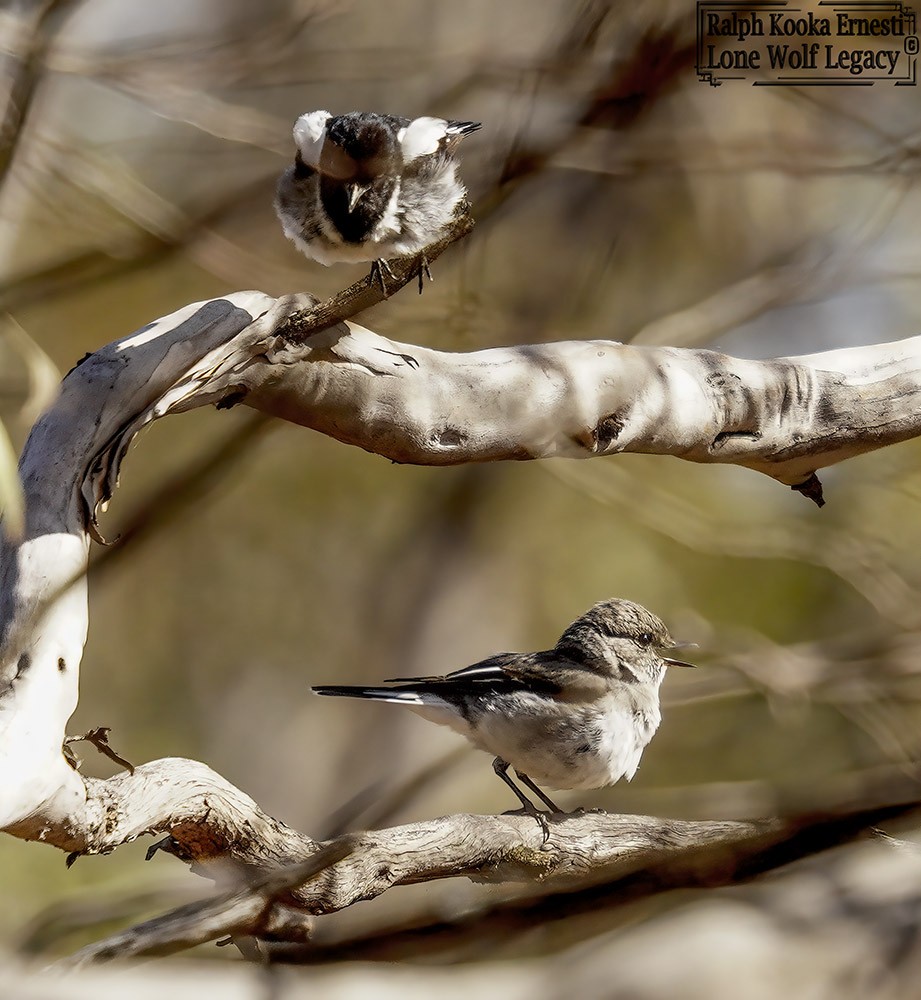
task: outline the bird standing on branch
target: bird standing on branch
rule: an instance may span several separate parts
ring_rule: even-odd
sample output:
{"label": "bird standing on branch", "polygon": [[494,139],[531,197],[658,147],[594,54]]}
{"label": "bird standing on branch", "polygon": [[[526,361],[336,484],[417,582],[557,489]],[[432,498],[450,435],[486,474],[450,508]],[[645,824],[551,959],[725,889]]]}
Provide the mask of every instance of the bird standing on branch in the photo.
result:
{"label": "bird standing on branch", "polygon": [[391,687],[323,686],[312,688],[320,695],[355,697],[403,704],[430,721],[446,725],[468,738],[476,747],[495,755],[494,770],[516,795],[526,812],[537,815],[538,809],[506,772],[511,764],[521,782],[555,813],[561,811],[535,782],[561,789],[591,789],[613,784],[622,777],[633,778],[643,752],[660,724],[659,689],[667,666],[693,666],[661,654],[687,644],[675,642],[661,620],[639,604],[614,598],[596,604],[567,628],[552,650],[529,653],[501,653],[444,676],[393,679]]}
{"label": "bird standing on branch", "polygon": [[420,254],[419,291],[424,273],[431,279],[423,250],[441,236],[465,202],[466,191],[457,174],[456,149],[463,137],[479,129],[481,124],[424,117],[413,119],[374,113],[354,112],[334,117],[327,111],[313,111],[298,118],[293,131],[296,147],[294,164],[286,170],[278,182],[275,207],[285,233],[306,256],[321,263],[373,261],[372,270],[386,295],[385,273],[391,273],[385,258]]}

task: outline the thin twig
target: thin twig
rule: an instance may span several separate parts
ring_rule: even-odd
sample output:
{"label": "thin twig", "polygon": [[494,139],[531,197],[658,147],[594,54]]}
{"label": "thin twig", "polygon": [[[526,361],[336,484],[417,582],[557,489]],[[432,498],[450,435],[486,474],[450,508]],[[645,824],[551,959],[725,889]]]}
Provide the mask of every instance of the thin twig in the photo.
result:
{"label": "thin twig", "polygon": [[469,234],[475,224],[465,204],[443,237],[426,248],[423,253],[387,261],[392,274],[387,277],[386,295],[379,282],[370,274],[328,299],[308,309],[293,313],[277,329],[277,334],[293,344],[303,344],[312,334],[344,321],[390,297],[419,275],[424,262],[431,264],[453,243]]}
{"label": "thin twig", "polygon": [[70,750],[72,744],[78,742],[88,742],[94,746],[99,753],[107,757],[133,774],[136,768],[125,758],[119,755],[109,743],[108,738],[112,727],[96,727],[79,736],[67,737],[64,742],[64,754],[76,770],[80,770],[81,763]]}

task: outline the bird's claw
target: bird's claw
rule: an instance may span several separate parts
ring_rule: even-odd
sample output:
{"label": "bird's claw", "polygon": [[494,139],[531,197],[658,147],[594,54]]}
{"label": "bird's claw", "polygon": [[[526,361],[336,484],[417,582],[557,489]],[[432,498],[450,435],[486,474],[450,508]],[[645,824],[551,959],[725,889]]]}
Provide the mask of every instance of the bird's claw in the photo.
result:
{"label": "bird's claw", "polygon": [[[385,258],[377,258],[372,263],[370,273],[371,282],[378,282],[385,298],[389,297],[387,279],[396,284],[397,279]],[[417,277],[419,294],[423,293],[423,279],[427,277],[430,282],[434,280],[426,257],[423,252],[419,257]]]}
{"label": "bird's claw", "polygon": [[427,277],[430,282],[434,280],[425,254],[424,252],[420,255],[418,275],[418,291],[420,295],[423,293],[423,277]]}
{"label": "bird's claw", "polygon": [[382,292],[385,298],[389,297],[385,276],[389,277],[392,281],[396,281],[396,278],[386,259],[382,258],[376,258],[371,265],[370,276],[372,283],[376,280],[379,282]]}
{"label": "bird's claw", "polygon": [[522,816],[526,815],[535,819],[541,829],[542,835],[540,850],[549,850],[548,844],[550,836],[550,829],[548,819],[548,813],[540,810],[533,804],[529,806],[522,806],[521,808],[504,812],[503,815],[512,816]]}

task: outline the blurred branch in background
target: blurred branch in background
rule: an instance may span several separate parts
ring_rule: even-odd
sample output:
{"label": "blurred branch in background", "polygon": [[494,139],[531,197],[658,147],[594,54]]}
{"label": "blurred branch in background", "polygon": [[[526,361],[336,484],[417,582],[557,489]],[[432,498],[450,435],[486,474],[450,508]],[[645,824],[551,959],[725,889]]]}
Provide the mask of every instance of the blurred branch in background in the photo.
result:
{"label": "blurred branch in background", "polygon": [[67,15],[72,13],[82,5],[83,0],[12,0],[0,14],[0,49],[3,53],[4,75],[0,99],[3,109],[0,119],[0,190],[8,176],[36,93],[44,75],[46,59]]}
{"label": "blurred branch in background", "polygon": [[[60,372],[48,356],[11,316],[6,316],[0,323],[0,356],[6,363],[7,370],[14,368],[16,360],[24,368],[26,379],[25,397],[19,404],[15,419],[25,427],[30,426],[55,397],[60,379]],[[5,426],[0,418],[0,516],[2,520],[0,531],[10,537],[20,537],[24,528],[24,515],[23,496],[17,468],[16,455]]]}
{"label": "blurred branch in background", "polygon": [[271,418],[259,413],[249,416],[232,432],[228,434],[209,451],[200,453],[193,464],[177,472],[161,487],[146,498],[144,504],[128,516],[122,524],[118,536],[99,552],[91,562],[88,572],[98,582],[103,573],[111,569],[129,548],[154,537],[174,523],[175,519],[188,512],[190,505],[207,497],[239,463],[248,456],[271,426]]}
{"label": "blurred branch in background", "polygon": [[[659,487],[650,476],[638,485],[636,477],[615,463],[606,463],[600,468],[570,463],[555,463],[547,468],[551,473],[601,504],[630,509],[632,517],[647,527],[677,543],[705,554],[740,559],[785,559],[811,564],[831,571],[851,586],[893,624],[911,630],[921,625],[921,590],[901,573],[894,540],[881,542],[865,531],[870,525],[856,525],[844,532],[837,523],[805,534],[796,517],[786,517],[785,523],[761,524],[755,532],[752,523],[743,516],[729,522],[723,513],[676,494],[670,487]],[[636,503],[638,491],[643,503]]]}
{"label": "blurred branch in background", "polygon": [[2,518],[0,529],[10,538],[20,538],[24,529],[25,517],[22,491],[18,477],[16,455],[5,428],[0,421],[0,514]]}

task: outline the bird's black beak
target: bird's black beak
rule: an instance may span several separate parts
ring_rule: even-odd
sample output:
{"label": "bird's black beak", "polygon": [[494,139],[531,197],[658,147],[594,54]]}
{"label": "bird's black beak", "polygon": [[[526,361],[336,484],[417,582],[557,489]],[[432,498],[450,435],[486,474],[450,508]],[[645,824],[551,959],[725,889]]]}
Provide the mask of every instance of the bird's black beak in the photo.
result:
{"label": "bird's black beak", "polygon": [[369,185],[365,184],[351,183],[346,185],[346,189],[348,196],[348,209],[349,213],[353,212],[356,206],[365,193],[369,190]]}
{"label": "bird's black beak", "polygon": [[[673,641],[668,645],[660,648],[666,650],[689,648],[697,648],[698,643],[683,641]],[[668,665],[689,668],[696,668],[696,665],[685,661],[665,656],[661,659]]]}

